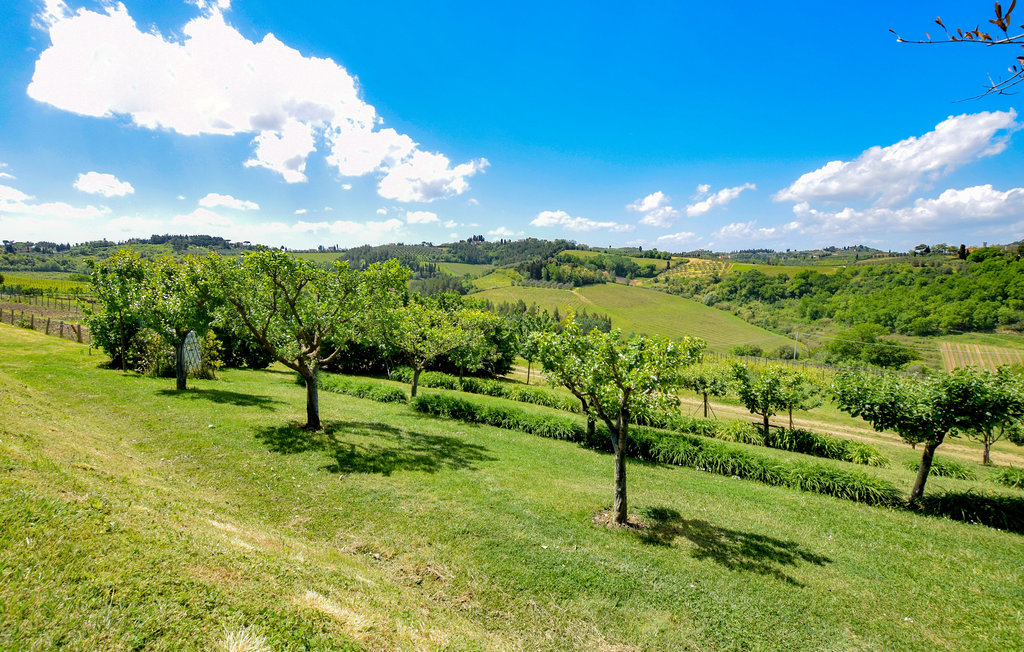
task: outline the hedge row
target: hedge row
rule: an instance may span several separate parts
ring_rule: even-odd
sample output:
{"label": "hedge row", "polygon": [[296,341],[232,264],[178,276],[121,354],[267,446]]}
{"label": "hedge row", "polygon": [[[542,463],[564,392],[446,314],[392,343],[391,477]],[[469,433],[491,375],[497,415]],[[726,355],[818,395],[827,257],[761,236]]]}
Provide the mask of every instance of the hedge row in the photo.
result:
{"label": "hedge row", "polygon": [[[419,387],[444,389],[491,396],[568,411],[580,412],[580,403],[576,399],[555,394],[538,387],[473,377],[459,377],[441,372],[428,371],[420,373]],[[391,379],[411,384],[414,371],[408,367],[398,367],[391,372]]]}
{"label": "hedge row", "polygon": [[888,466],[888,459],[876,448],[866,443],[851,441],[802,429],[771,429],[766,437],[762,429],[752,423],[740,421],[724,422],[675,414],[648,415],[644,420],[644,425],[685,433],[692,433],[723,440],[767,447],[819,457],[878,467]]}
{"label": "hedge row", "polygon": [[917,509],[925,514],[946,517],[954,520],[980,524],[1017,533],[1024,534],[1024,499],[1011,496],[995,494],[983,494],[970,490],[961,492],[950,492],[938,494],[925,494],[918,503]]}
{"label": "hedge row", "polygon": [[[360,380],[333,374],[319,373],[317,385],[322,390],[385,403],[403,403],[408,402],[408,396],[402,388],[382,384],[374,381]],[[303,383],[300,376],[298,382]]]}
{"label": "hedge row", "polygon": [[[656,413],[638,419],[637,424],[688,434],[694,434],[729,441],[762,446],[819,457],[879,467],[888,466],[888,460],[877,448],[865,443],[851,441],[805,430],[772,430],[766,438],[761,430],[750,423],[739,421],[724,422],[672,414]],[[557,395],[538,387],[471,377],[460,378],[446,373],[429,371],[421,373],[419,385],[423,387],[444,389],[491,396],[579,413],[581,404],[576,399]],[[392,379],[412,383],[413,371],[410,367],[398,367],[391,373]]]}
{"label": "hedge row", "polygon": [[[829,495],[864,503],[891,506],[902,504],[903,498],[898,489],[890,482],[862,472],[846,470],[818,463],[779,460],[757,455],[726,443],[696,436],[634,425],[631,429],[632,456],[650,461],[690,467],[718,474],[751,479],[767,484]],[[610,450],[610,437],[607,429],[601,426],[590,440],[582,423],[569,416],[532,414],[516,407],[483,405],[463,398],[439,394],[429,394],[413,398],[412,406],[417,411],[442,417],[516,430],[540,436],[577,442],[599,450]]]}

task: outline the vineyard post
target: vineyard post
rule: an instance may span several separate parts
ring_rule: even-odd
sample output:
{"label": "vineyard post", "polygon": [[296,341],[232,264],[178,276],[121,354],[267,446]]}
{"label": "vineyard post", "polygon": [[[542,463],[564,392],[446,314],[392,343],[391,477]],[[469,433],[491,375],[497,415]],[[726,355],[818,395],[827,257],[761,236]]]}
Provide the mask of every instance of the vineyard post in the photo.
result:
{"label": "vineyard post", "polygon": [[49,335],[50,325],[51,318],[47,317],[46,324],[46,334]]}
{"label": "vineyard post", "polygon": [[62,339],[64,335],[64,325],[65,325],[63,320],[61,320],[60,323],[60,328],[59,335]]}
{"label": "vineyard post", "polygon": [[35,328],[35,324],[34,313],[30,313],[30,326],[33,331]]}

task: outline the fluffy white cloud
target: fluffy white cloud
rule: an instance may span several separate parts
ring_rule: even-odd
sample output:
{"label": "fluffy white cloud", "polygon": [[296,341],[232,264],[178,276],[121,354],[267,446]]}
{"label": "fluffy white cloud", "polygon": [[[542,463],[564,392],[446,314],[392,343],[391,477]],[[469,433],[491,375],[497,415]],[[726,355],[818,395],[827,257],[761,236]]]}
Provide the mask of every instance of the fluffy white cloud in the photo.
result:
{"label": "fluffy white cloud", "polygon": [[1015,122],[1017,113],[1012,109],[1005,112],[999,111],[951,116],[937,125],[935,129],[919,137],[911,137],[886,147],[874,146],[850,161],[832,161],[817,170],[805,174],[773,197],[777,201],[852,200],[877,200],[879,204],[890,205],[911,195],[915,190],[966,163],[1002,152],[1006,148],[1010,133],[1022,126]]}
{"label": "fluffy white cloud", "polygon": [[0,172],[0,179],[14,179],[16,178],[12,175],[8,173],[4,172]]}
{"label": "fluffy white cloud", "polygon": [[303,208],[301,209],[296,209],[294,212],[295,215],[304,215],[308,213],[308,209]]}
{"label": "fluffy white cloud", "polygon": [[399,163],[388,168],[378,185],[378,194],[383,197],[404,202],[429,202],[462,193],[469,189],[467,178],[485,170],[489,163],[485,158],[451,167],[448,158],[442,154],[416,150]]}
{"label": "fluffy white cloud", "polygon": [[585,232],[600,229],[606,229],[612,232],[625,232],[633,230],[633,226],[610,221],[601,222],[581,217],[573,217],[564,211],[542,211],[529,223],[533,226],[544,227],[559,227],[571,231],[578,231]]}
{"label": "fluffy white cloud", "polygon": [[[722,206],[736,199],[742,191],[756,189],[756,185],[752,183],[747,183],[741,186],[723,189],[695,203],[686,206],[685,210],[687,217],[696,217],[706,213],[716,206]],[[710,186],[705,183],[698,187],[698,191],[706,193],[710,190]]]}
{"label": "fluffy white cloud", "polygon": [[491,237],[507,238],[518,237],[524,235],[523,231],[515,232],[503,226],[501,226],[493,230],[487,232]]}
{"label": "fluffy white cloud", "polygon": [[[109,209],[103,206],[99,207],[90,206],[82,207],[75,207],[63,202],[32,203],[33,197],[22,192],[10,186],[0,185],[0,215],[12,217],[26,217],[33,218],[32,222],[22,225],[26,228],[18,231],[28,233],[28,229],[35,228],[35,235],[30,239],[39,239],[41,226],[38,222],[42,220],[84,220],[100,217],[110,213]],[[45,227],[48,232],[53,230],[52,225]]]}
{"label": "fluffy white cloud", "polygon": [[388,211],[387,208],[382,207],[377,209],[376,210],[376,214],[379,215],[386,215]]}
{"label": "fluffy white cloud", "polygon": [[806,201],[794,206],[795,221],[789,224],[802,233],[829,236],[853,235],[868,236],[883,236],[887,233],[943,229],[966,223],[979,224],[1006,222],[1024,216],[1024,188],[1015,188],[1005,191],[1000,191],[988,184],[960,189],[947,189],[935,198],[918,198],[912,205],[900,208],[872,207],[861,210],[850,208],[834,211],[823,211],[812,208]]}
{"label": "fluffy white cloud", "polygon": [[668,204],[670,198],[661,191],[656,191],[627,205],[626,209],[630,211],[643,213],[643,217],[638,222],[642,224],[664,228],[671,226],[680,216],[680,212]]}
{"label": "fluffy white cloud", "polygon": [[224,195],[216,193],[210,193],[198,201],[199,206],[207,208],[224,207],[239,210],[258,210],[259,206],[256,202],[238,199],[230,195]]}
{"label": "fluffy white cloud", "polygon": [[679,233],[664,235],[657,238],[657,243],[659,247],[664,248],[687,249],[696,244],[700,239],[694,232],[680,232]]}
{"label": "fluffy white cloud", "polygon": [[91,172],[80,174],[74,184],[74,188],[90,194],[98,194],[106,197],[123,196],[134,193],[134,188],[130,183],[121,181],[113,175],[100,173],[92,171]]}
{"label": "fluffy white cloud", "polygon": [[410,224],[422,224],[439,223],[440,221],[438,217],[435,213],[427,211],[408,211],[406,214],[406,221]]}
{"label": "fluffy white cloud", "polygon": [[627,209],[635,212],[648,212],[666,206],[670,198],[661,191],[656,191],[626,206]]}
{"label": "fluffy white cloud", "polygon": [[326,160],[343,175],[355,176],[378,172],[383,176],[378,190],[384,196],[402,201],[431,201],[467,191],[467,178],[487,167],[485,158],[452,167],[445,155],[421,150],[410,137],[379,126],[381,121],[373,107],[362,100],[356,80],[343,67],[329,59],[306,57],[268,33],[259,42],[250,41],[226,22],[222,13],[231,7],[227,0],[195,0],[202,14],[184,25],[180,38],[140,30],[122,3],[104,3],[102,11],[70,10],[60,0],[48,0],[38,20],[49,31],[51,45],[40,55],[28,93],[32,98],[70,112],[97,117],[127,116],[136,125],[151,129],[166,129],[187,135],[214,134],[253,134],[254,153],[244,165],[263,167],[280,174],[287,183],[306,181],[306,161],[322,141],[329,152]]}

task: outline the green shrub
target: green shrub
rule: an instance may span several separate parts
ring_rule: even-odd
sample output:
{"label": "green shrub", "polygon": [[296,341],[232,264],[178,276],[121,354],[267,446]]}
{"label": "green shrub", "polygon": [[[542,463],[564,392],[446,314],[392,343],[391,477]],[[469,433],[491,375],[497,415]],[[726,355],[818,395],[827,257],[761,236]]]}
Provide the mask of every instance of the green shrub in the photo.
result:
{"label": "green shrub", "polygon": [[[318,385],[320,389],[334,393],[343,394],[384,403],[403,403],[408,401],[408,397],[402,388],[388,385],[377,382],[350,378],[333,374],[328,374],[320,372],[318,376]],[[301,376],[297,376],[299,384],[305,383]]]}
{"label": "green shrub", "polygon": [[927,494],[918,501],[917,509],[925,514],[945,517],[955,520],[980,524],[1017,533],[1024,534],[1024,499],[997,494],[981,494],[971,490],[961,492],[950,492],[938,494]]}
{"label": "green shrub", "polygon": [[586,429],[573,418],[554,415],[538,415],[510,406],[477,404],[463,398],[442,394],[424,394],[413,399],[412,406],[417,411],[437,416],[519,431],[544,437],[577,442],[584,442],[586,435]]}
{"label": "green shrub", "polygon": [[411,383],[413,378],[413,369],[407,366],[400,366],[392,370],[390,374],[390,379],[398,382]]}
{"label": "green shrub", "polygon": [[426,371],[421,373],[419,380],[419,386],[427,388],[438,388],[452,390],[461,390],[461,384],[458,377],[441,372],[431,371]]}
{"label": "green shrub", "polygon": [[996,482],[1008,487],[1020,489],[1024,489],[1024,469],[1009,467],[1001,470],[996,474],[995,478]]}
{"label": "green shrub", "polygon": [[[963,480],[969,480],[976,479],[976,474],[966,466],[954,460],[936,456],[933,459],[930,474],[942,477],[946,477]],[[920,466],[920,462],[916,460],[906,462],[906,468],[912,471],[917,472]]]}
{"label": "green shrub", "polygon": [[722,423],[717,433],[710,435],[724,441],[735,442],[753,445],[766,446],[763,430],[751,423],[746,421],[730,421]]}

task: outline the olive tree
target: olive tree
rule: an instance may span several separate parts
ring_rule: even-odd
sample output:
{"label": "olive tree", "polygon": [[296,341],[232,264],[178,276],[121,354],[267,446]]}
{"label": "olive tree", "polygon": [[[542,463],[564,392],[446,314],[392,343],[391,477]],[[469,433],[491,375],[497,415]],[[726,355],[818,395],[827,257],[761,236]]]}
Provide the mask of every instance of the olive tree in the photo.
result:
{"label": "olive tree", "polygon": [[398,303],[404,296],[408,272],[394,261],[374,264],[363,274],[351,269],[347,262],[336,261],[329,267],[322,267],[279,250],[259,249],[232,260],[212,255],[208,260],[224,301],[233,308],[229,319],[248,332],[278,361],[299,374],[306,384],[306,430],[320,430],[317,376],[320,368],[335,359],[350,341],[362,337],[375,321],[388,318],[388,306]]}
{"label": "olive tree", "polygon": [[552,385],[564,387],[581,401],[589,415],[604,422],[609,429],[614,456],[614,500],[610,520],[617,525],[627,521],[626,462],[629,423],[634,412],[655,409],[667,409],[678,405],[677,392],[681,386],[683,368],[701,360],[706,345],[701,339],[685,338],[675,342],[665,339],[636,336],[625,340],[618,329],[605,333],[595,328],[585,335],[574,317],[570,317],[560,333],[545,333],[540,340],[540,357],[545,374]]}
{"label": "olive tree", "polygon": [[388,344],[394,349],[401,353],[413,370],[410,394],[414,398],[417,393],[419,377],[426,367],[443,356],[454,356],[461,365],[474,368],[482,361],[483,327],[489,316],[481,311],[463,308],[448,303],[425,299],[410,302],[396,310],[392,326],[387,334]]}
{"label": "olive tree", "polygon": [[769,419],[780,411],[787,409],[787,400],[786,390],[789,371],[778,365],[766,365],[760,372],[755,373],[743,364],[735,363],[732,368],[739,398],[746,408],[753,414],[761,416],[763,420],[763,429],[766,437],[769,433]]}
{"label": "olive tree", "polygon": [[893,375],[874,376],[858,372],[840,372],[830,388],[839,408],[854,416],[864,418],[878,431],[890,430],[895,432],[905,441],[913,445],[924,443],[920,466],[910,496],[910,504],[916,503],[923,494],[936,449],[942,444],[947,435],[956,434],[955,428],[968,425],[974,409],[965,409],[974,399],[977,388],[969,370],[957,370],[948,375],[923,378],[903,378]]}
{"label": "olive tree", "polygon": [[686,368],[682,375],[682,387],[700,394],[703,400],[703,418],[708,418],[710,409],[709,404],[709,396],[718,397],[726,396],[729,392],[732,378],[729,368],[725,365],[713,363],[706,363]]}
{"label": "olive tree", "polygon": [[104,350],[111,359],[111,365],[127,371],[132,340],[142,327],[145,308],[143,299],[144,281],[146,277],[146,265],[135,251],[129,248],[122,248],[102,262],[86,261],[90,269],[90,281],[97,300],[96,307],[86,310],[86,321],[91,333],[94,345]]}
{"label": "olive tree", "polygon": [[194,331],[200,336],[204,335],[212,323],[214,303],[207,270],[201,259],[190,256],[179,262],[168,256],[154,262],[147,271],[144,290],[145,322],[167,342],[174,350],[176,390],[186,390],[186,373],[184,357],[184,345],[189,332]]}
{"label": "olive tree", "polygon": [[1002,366],[996,371],[969,368],[963,372],[966,382],[970,383],[970,391],[965,393],[960,409],[964,425],[956,427],[956,432],[983,444],[982,464],[991,465],[990,453],[992,445],[1005,438],[1016,442],[1018,433],[1024,423],[1024,379],[1019,373],[1015,373],[1008,367]]}

